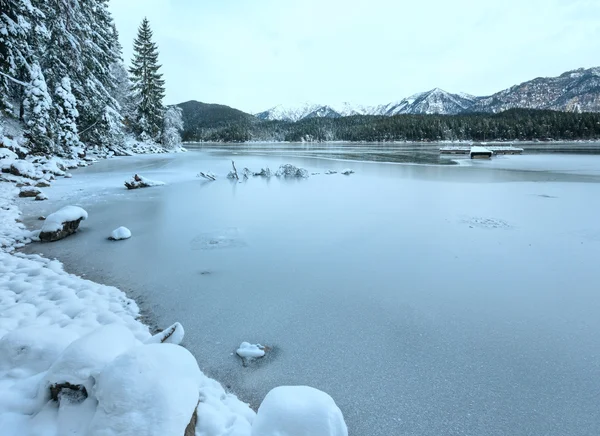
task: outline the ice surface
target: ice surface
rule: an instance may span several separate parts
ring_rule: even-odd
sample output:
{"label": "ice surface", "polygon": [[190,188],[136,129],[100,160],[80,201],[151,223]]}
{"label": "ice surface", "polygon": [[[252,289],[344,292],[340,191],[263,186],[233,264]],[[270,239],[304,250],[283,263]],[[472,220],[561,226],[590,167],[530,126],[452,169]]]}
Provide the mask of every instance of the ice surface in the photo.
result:
{"label": "ice surface", "polygon": [[[600,157],[592,155],[531,155],[498,157],[488,161],[464,159],[466,166],[401,165],[359,161],[367,157],[395,160],[405,146],[323,145],[317,151],[303,146],[218,146],[185,154],[120,158],[77,170],[74,180],[56,179],[49,202],[22,201],[27,226],[38,227],[37,218],[65,204],[81,204],[102,226],[86,226],[84,238],[64,239],[60,244],[30,245],[24,250],[62,259],[70,271],[128,290],[153,312],[159,326],[180,322],[186,327],[185,343],[205,371],[257,408],[269,390],[280,385],[310,385],[328,393],[342,410],[351,434],[435,436],[449,433],[498,436],[528,432],[550,436],[587,436],[595,433],[600,417],[597,401],[600,384],[595,363],[600,352],[600,302],[598,269],[600,198]],[[255,178],[251,183],[197,183],[198,167],[226,175],[234,158],[238,168],[278,168],[283,161],[316,173],[353,167],[353,177],[312,177],[308,180]],[[249,337],[276,347],[253,368],[243,367],[232,350]],[[142,167],[146,176],[169,183],[164,189],[138,191],[125,196],[120,183]],[[134,223],[136,236],[120,246],[106,243],[106,229]],[[203,410],[221,410],[225,403],[215,398]],[[86,301],[84,309],[96,311],[94,303]],[[82,314],[64,322],[82,322]],[[353,162],[334,160],[346,154]],[[430,146],[437,158],[439,145]],[[226,422],[227,417],[204,423]]]}
{"label": "ice surface", "polygon": [[130,238],[132,236],[131,232],[128,228],[121,226],[111,232],[109,239],[114,240],[121,240]]}
{"label": "ice surface", "polygon": [[348,436],[348,431],[342,413],[333,400],[328,394],[313,388],[305,386],[283,386],[272,389],[267,395],[260,406],[252,427],[252,436]]}

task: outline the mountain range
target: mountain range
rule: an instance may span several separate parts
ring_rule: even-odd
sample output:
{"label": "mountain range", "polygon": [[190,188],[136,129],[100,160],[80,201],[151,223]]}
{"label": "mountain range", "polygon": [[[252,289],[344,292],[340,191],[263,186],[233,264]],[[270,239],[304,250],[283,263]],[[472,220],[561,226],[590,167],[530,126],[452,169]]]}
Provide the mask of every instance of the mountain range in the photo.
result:
{"label": "mountain range", "polygon": [[346,103],[339,105],[328,105],[308,103],[288,107],[279,105],[254,115],[261,120],[276,120],[294,122],[304,119],[317,118],[333,118],[356,115],[371,115],[390,116],[402,114],[433,114],[452,115],[475,112],[496,113],[515,108],[538,109],[546,109],[571,112],[600,112],[600,67],[574,70],[555,77],[534,79],[501,91],[489,96],[480,97],[462,93],[453,94],[437,88],[410,96],[401,100],[375,106],[365,106]]}

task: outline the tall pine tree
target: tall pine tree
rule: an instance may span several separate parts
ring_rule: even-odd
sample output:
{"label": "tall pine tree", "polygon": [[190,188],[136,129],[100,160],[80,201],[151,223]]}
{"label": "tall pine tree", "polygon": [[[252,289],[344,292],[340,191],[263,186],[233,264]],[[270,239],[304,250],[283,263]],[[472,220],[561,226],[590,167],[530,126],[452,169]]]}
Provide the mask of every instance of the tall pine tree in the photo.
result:
{"label": "tall pine tree", "polygon": [[163,76],[159,71],[161,65],[158,64],[158,52],[157,45],[152,41],[153,35],[148,21],[145,17],[139,28],[137,37],[134,41],[134,55],[131,68],[129,70],[131,77],[133,96],[137,109],[133,127],[139,135],[144,133],[154,140],[159,141],[163,123],[164,108],[162,102],[165,93]]}

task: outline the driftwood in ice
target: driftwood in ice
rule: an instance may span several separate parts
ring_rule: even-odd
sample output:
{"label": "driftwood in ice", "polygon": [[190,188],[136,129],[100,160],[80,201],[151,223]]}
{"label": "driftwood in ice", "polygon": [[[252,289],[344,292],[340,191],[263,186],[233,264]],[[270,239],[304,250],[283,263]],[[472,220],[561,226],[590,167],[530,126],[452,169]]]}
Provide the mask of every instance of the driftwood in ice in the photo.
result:
{"label": "driftwood in ice", "polygon": [[216,176],[211,172],[203,173],[205,172],[199,172],[197,176],[198,177],[200,177],[210,181],[214,181],[216,180]]}

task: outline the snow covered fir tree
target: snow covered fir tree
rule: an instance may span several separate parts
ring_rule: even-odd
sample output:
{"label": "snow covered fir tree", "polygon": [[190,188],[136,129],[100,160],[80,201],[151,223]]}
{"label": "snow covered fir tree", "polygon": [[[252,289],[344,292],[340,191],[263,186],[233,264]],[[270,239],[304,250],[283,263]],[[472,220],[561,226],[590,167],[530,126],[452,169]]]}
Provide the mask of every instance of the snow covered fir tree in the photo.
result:
{"label": "snow covered fir tree", "polygon": [[134,55],[130,69],[132,88],[132,96],[136,110],[132,126],[134,132],[144,138],[160,141],[160,136],[162,131],[164,108],[162,101],[165,93],[165,83],[159,70],[161,66],[158,62],[158,49],[156,44],[153,40],[153,34],[148,20],[144,18],[138,30],[138,34],[134,42]]}
{"label": "snow covered fir tree", "polygon": [[50,2],[42,0],[0,0],[0,122],[11,119],[22,127],[11,136],[21,137],[20,144],[32,153],[68,157],[84,156],[87,151],[99,154],[129,154],[133,144],[136,151],[160,151],[158,147],[145,148],[137,145],[136,139],[159,143],[167,138],[170,148],[175,148],[182,127],[172,111],[165,120],[167,114],[162,102],[165,93],[164,82],[159,70],[157,45],[153,42],[148,20],[144,20],[134,44],[135,54],[129,76],[122,59],[122,49],[107,0],[77,0]]}

